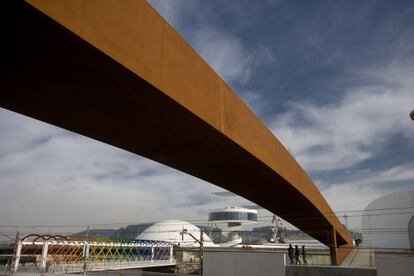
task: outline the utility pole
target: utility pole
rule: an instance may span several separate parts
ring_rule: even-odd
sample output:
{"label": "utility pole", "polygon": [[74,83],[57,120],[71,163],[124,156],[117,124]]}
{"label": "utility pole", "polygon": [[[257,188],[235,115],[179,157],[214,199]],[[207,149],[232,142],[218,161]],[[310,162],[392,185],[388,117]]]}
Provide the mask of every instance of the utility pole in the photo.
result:
{"label": "utility pole", "polygon": [[200,275],[203,275],[203,231],[204,230],[200,229]]}
{"label": "utility pole", "polygon": [[371,232],[371,216],[369,213],[368,217],[369,229],[369,233],[368,231],[369,235],[368,234],[369,238],[369,242],[371,249],[372,247],[371,239],[372,241]]}
{"label": "utility pole", "polygon": [[346,228],[348,229],[348,216],[346,213],[344,216],[344,220]]}
{"label": "utility pole", "polygon": [[198,239],[190,232],[188,232],[188,230],[184,228],[183,228],[181,233],[180,233],[184,238],[184,234],[188,234],[190,236],[198,243],[199,243],[200,253],[200,274],[198,275],[202,275],[203,267],[203,240],[204,242],[203,235],[203,231],[204,230],[200,229],[200,238]]}

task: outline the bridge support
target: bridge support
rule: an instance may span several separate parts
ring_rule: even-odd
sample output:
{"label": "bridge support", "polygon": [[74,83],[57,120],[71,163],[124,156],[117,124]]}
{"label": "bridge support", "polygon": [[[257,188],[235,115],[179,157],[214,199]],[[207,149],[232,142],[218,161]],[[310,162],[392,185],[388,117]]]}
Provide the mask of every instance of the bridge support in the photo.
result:
{"label": "bridge support", "polygon": [[47,268],[47,263],[48,247],[48,241],[44,241],[43,244],[42,249],[41,260],[41,264],[40,269],[41,267],[41,272],[46,272]]}
{"label": "bridge support", "polygon": [[338,265],[337,252],[337,242],[336,237],[335,230],[334,228],[330,230],[328,234],[329,236],[330,243],[329,248],[330,248],[331,264],[334,265]]}

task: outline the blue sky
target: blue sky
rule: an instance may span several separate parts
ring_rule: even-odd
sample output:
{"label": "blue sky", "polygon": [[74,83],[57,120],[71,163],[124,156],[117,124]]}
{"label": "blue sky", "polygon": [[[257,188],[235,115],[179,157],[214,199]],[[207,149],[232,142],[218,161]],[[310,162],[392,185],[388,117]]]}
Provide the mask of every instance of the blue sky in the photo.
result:
{"label": "blue sky", "polygon": [[[319,187],[334,210],[364,209],[372,200],[387,193],[414,189],[414,122],[410,121],[408,114],[414,107],[414,6],[412,1],[228,1],[151,0],[152,4],[166,19],[250,106],[297,159]],[[208,210],[232,204],[250,204],[246,200],[236,197],[218,197],[211,193],[222,189],[182,173],[118,149],[5,110],[0,108],[0,205],[1,224],[77,224],[146,221],[175,218],[194,219],[206,219]]]}

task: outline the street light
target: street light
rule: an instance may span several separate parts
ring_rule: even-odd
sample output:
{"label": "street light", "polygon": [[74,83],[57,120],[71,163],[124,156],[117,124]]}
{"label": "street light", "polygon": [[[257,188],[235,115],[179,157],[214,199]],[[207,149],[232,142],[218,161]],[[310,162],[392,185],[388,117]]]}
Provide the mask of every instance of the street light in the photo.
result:
{"label": "street light", "polygon": [[414,110],[410,112],[410,117],[414,122]]}

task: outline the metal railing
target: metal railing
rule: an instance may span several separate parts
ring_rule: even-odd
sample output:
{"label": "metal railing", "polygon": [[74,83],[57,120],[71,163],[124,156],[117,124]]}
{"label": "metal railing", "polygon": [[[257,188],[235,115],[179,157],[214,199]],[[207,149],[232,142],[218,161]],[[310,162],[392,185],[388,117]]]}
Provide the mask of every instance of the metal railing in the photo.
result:
{"label": "metal railing", "polygon": [[48,273],[75,273],[91,271],[116,270],[130,269],[146,267],[165,266],[175,265],[175,260],[173,257],[173,246],[167,242],[153,241],[140,241],[128,243],[85,241],[59,240],[26,241],[24,240],[17,240],[13,264],[14,265],[4,266],[4,275],[7,271],[14,272],[22,272],[33,273],[37,272]]}

